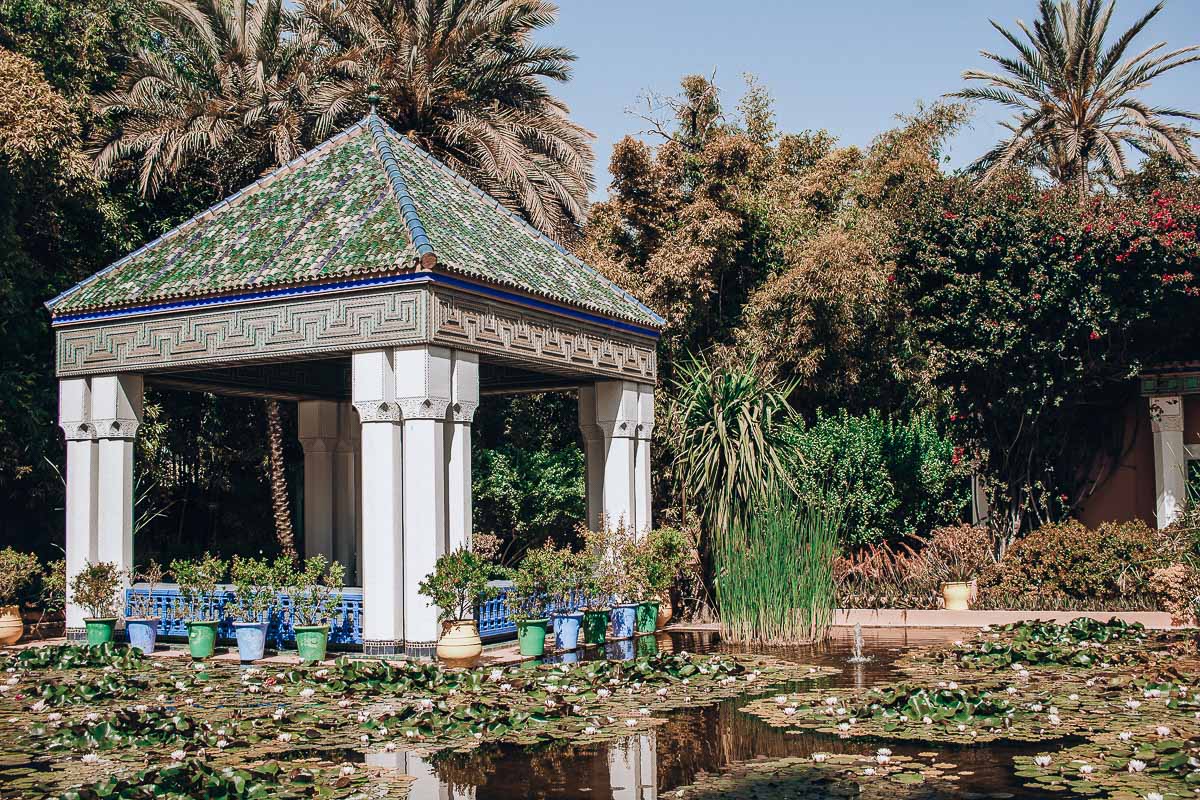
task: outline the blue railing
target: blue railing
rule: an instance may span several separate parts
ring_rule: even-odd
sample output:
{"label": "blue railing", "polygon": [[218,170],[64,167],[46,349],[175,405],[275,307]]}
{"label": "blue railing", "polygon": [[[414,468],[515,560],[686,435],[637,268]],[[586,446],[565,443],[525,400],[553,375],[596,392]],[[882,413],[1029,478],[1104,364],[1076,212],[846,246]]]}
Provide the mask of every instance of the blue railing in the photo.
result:
{"label": "blue railing", "polygon": [[[364,607],[362,589],[349,588],[342,591],[342,601],[332,621],[329,642],[334,645],[362,645]],[[151,616],[160,619],[159,636],[187,637],[186,614],[177,614],[186,605],[177,587],[168,585],[154,589],[150,594]],[[493,582],[500,592],[498,597],[482,604],[477,613],[480,637],[488,641],[514,637],[518,627],[509,617],[507,597],[511,584],[507,582]],[[279,595],[279,606],[269,616],[268,640],[278,646],[295,641],[290,596],[285,593]],[[222,587],[215,598],[216,616],[219,621],[218,638],[226,640],[234,640],[233,620],[226,610],[236,597],[231,588]],[[137,595],[145,596],[146,587],[126,589],[125,616],[132,615],[132,599]],[[572,611],[584,605],[582,597],[573,596],[563,608]]]}
{"label": "blue railing", "polygon": [[[331,622],[329,642],[335,645],[353,645],[362,643],[363,599],[361,589],[347,589],[342,592],[342,601]],[[186,605],[177,587],[167,586],[157,588],[150,593],[151,616],[160,619],[159,634],[163,636],[187,636],[185,620],[188,615],[177,614]],[[269,617],[268,640],[278,645],[295,641],[290,595],[280,594],[278,606]],[[218,638],[230,640],[234,638],[233,620],[226,610],[236,597],[232,589],[224,588],[219,591],[212,604],[216,609],[216,616],[219,621]],[[145,597],[146,587],[126,589],[125,616],[132,615],[132,599],[138,595]]]}

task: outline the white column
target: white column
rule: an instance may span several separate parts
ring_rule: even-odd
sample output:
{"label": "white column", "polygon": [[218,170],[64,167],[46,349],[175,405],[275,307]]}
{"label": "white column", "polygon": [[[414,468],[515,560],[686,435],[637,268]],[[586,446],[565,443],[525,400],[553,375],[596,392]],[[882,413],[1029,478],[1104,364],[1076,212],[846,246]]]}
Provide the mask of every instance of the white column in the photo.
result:
{"label": "white column", "polygon": [[1180,396],[1151,397],[1149,401],[1155,463],[1156,513],[1157,525],[1160,529],[1168,527],[1181,512],[1187,499],[1186,474],[1186,457],[1184,445],[1183,403]]}
{"label": "white column", "polygon": [[101,562],[112,562],[123,572],[126,585],[134,565],[133,545],[134,483],[134,439],[142,418],[143,380],[141,375],[122,374],[114,376],[96,376],[91,379],[91,418],[98,438],[97,455],[98,468],[97,485],[97,536],[96,559]]}
{"label": "white column", "polygon": [[396,392],[403,421],[403,474],[404,514],[403,569],[405,593],[405,653],[414,656],[431,656],[438,637],[438,611],[431,600],[418,592],[418,583],[433,571],[438,555],[447,547],[445,419],[451,402],[451,351],[445,348],[419,346],[395,349]]}
{"label": "white column", "polygon": [[333,557],[345,568],[347,585],[358,585],[360,573],[359,569],[358,518],[359,499],[358,495],[360,435],[360,426],[352,405],[348,403],[337,403],[337,426],[338,438],[334,449],[333,466],[333,506],[334,510],[333,533]]}
{"label": "white column", "polygon": [[[59,424],[66,438],[65,544],[68,582],[89,563],[97,561],[98,446],[90,416],[90,381],[85,378],[68,378],[59,381]],[[66,625],[68,638],[83,638],[86,611],[72,601],[69,588],[66,609]]]}
{"label": "white column", "polygon": [[448,538],[445,549],[452,551],[470,544],[472,529],[472,501],[471,426],[475,412],[479,404],[479,363],[477,354],[464,351],[453,351],[451,374],[451,404],[446,423],[447,447],[447,524]]}
{"label": "white column", "polygon": [[604,468],[602,509],[607,527],[614,528],[623,523],[634,530],[638,527],[635,503],[635,448],[638,420],[638,384],[624,381],[602,381],[595,384],[596,420],[604,435]]}
{"label": "white column", "polygon": [[305,556],[322,555],[329,559],[334,558],[334,452],[338,442],[338,403],[330,401],[302,401],[297,404],[298,438],[304,451],[304,471],[303,535]]}
{"label": "white column", "polygon": [[474,787],[453,787],[441,780],[432,764],[413,751],[394,751],[392,752],[375,752],[365,754],[364,762],[369,765],[412,777],[412,781],[407,788],[407,796],[424,800],[468,800],[475,797]]}
{"label": "white column", "polygon": [[655,733],[636,735],[623,742],[613,742],[608,749],[608,762],[611,797],[615,800],[657,800],[657,762]]}
{"label": "white column", "polygon": [[637,389],[638,395],[638,423],[636,431],[635,472],[635,530],[640,536],[652,528],[651,442],[654,423],[654,385],[639,384]]}
{"label": "white column", "polygon": [[352,400],[361,422],[361,487],[362,563],[361,577],[364,599],[363,650],[366,655],[391,655],[403,652],[404,642],[402,437],[399,405],[395,399],[395,376],[392,350],[355,352],[352,356]]}
{"label": "white column", "polygon": [[587,509],[587,524],[590,530],[599,530],[603,508],[604,457],[605,453],[604,433],[596,421],[595,386],[590,385],[580,387],[578,391],[578,419],[583,441],[585,462],[585,482]]}

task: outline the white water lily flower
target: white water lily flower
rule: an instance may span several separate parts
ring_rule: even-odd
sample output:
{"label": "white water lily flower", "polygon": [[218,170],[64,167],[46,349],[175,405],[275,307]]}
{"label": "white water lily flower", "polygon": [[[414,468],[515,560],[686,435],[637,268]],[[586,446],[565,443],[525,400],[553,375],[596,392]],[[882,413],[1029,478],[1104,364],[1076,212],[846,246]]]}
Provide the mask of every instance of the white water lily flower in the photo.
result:
{"label": "white water lily flower", "polygon": [[773,698],[775,703],[779,705],[787,704],[788,699],[788,695],[778,695]]}
{"label": "white water lily flower", "polygon": [[1133,734],[1128,731],[1123,731],[1118,734],[1118,738],[1123,742],[1128,742],[1133,738]]}
{"label": "white water lily flower", "polygon": [[360,741],[363,743],[369,743],[370,739],[370,735],[364,734],[360,736]]}
{"label": "white water lily flower", "polygon": [[601,688],[597,690],[597,696],[600,698],[606,698],[611,695],[611,691],[605,688]]}
{"label": "white water lily flower", "polygon": [[1145,800],[1164,800],[1164,796],[1160,793],[1156,792],[1150,792],[1145,795]]}
{"label": "white water lily flower", "polygon": [[789,706],[782,709],[783,713],[788,716],[794,715],[797,711],[797,708],[793,706]]}
{"label": "white water lily flower", "polygon": [[182,681],[177,681],[174,685],[175,689],[181,691],[185,691],[188,687],[186,683]]}
{"label": "white water lily flower", "polygon": [[597,729],[593,726],[586,726],[583,731],[585,735],[593,735],[597,733]]}
{"label": "white water lily flower", "polygon": [[420,708],[425,711],[431,711],[434,707],[434,703],[432,699],[424,698],[419,701]]}
{"label": "white water lily flower", "polygon": [[631,728],[636,727],[637,723],[637,719],[629,718],[624,721],[625,725]]}
{"label": "white water lily flower", "polygon": [[850,730],[850,725],[847,723],[839,723],[837,727],[839,731],[843,731],[844,732]]}
{"label": "white water lily flower", "polygon": [[1018,690],[1015,686],[1010,686],[1005,689],[1006,693],[1011,694],[1016,694]]}
{"label": "white water lily flower", "polygon": [[1130,699],[1125,702],[1126,707],[1135,712],[1142,704],[1140,700]]}
{"label": "white water lily flower", "polygon": [[1033,761],[1038,767],[1044,768],[1049,766],[1052,762],[1051,756],[1042,754],[1043,755],[1034,756]]}
{"label": "white water lily flower", "polygon": [[62,719],[62,714],[57,712],[52,712],[45,717],[49,721],[54,722]]}
{"label": "white water lily flower", "polygon": [[1142,772],[1146,766],[1146,762],[1136,759],[1132,759],[1127,763],[1127,768],[1130,773],[1135,773]]}
{"label": "white water lily flower", "polygon": [[876,773],[876,769],[869,767],[863,770],[863,775],[868,776],[874,776]]}
{"label": "white water lily flower", "polygon": [[502,683],[499,687],[501,692],[509,692],[512,688],[511,684],[507,683]]}
{"label": "white water lily flower", "polygon": [[814,762],[820,763],[826,761],[829,757],[827,753],[820,752],[816,753],[813,753],[811,757]]}
{"label": "white water lily flower", "polygon": [[1056,714],[1048,714],[1048,722],[1052,725],[1056,726],[1060,724],[1061,718]]}
{"label": "white water lily flower", "polygon": [[81,758],[82,763],[89,764],[93,764],[99,762],[99,756],[95,753],[86,753]]}
{"label": "white water lily flower", "polygon": [[1036,713],[1043,711],[1043,706],[1039,703],[1034,703],[1030,705],[1030,710]]}
{"label": "white water lily flower", "polygon": [[1086,763],[1079,766],[1079,772],[1084,775],[1091,775],[1094,771],[1094,767],[1091,765]]}
{"label": "white water lily flower", "polygon": [[1158,736],[1163,737],[1170,735],[1171,731],[1170,727],[1160,725],[1156,727],[1155,731]]}
{"label": "white water lily flower", "polygon": [[308,698],[314,696],[316,692],[316,690],[310,687],[306,687],[299,692],[300,697]]}
{"label": "white water lily flower", "polygon": [[638,713],[643,716],[650,716],[651,712],[649,708],[642,707],[638,709]]}
{"label": "white water lily flower", "polygon": [[495,668],[490,671],[489,675],[489,679],[493,682],[499,681],[503,678],[504,674],[503,670]]}
{"label": "white water lily flower", "polygon": [[931,718],[931,717],[927,716],[927,715],[922,718],[922,723],[926,725],[930,725],[933,722]]}
{"label": "white water lily flower", "polygon": [[827,706],[834,706],[838,705],[839,701],[838,697],[829,697],[824,701]]}
{"label": "white water lily flower", "polygon": [[385,745],[385,750],[389,752],[394,752],[396,748],[395,742],[387,742]]}
{"label": "white water lily flower", "polygon": [[890,755],[879,754],[875,756],[876,762],[882,765],[888,763],[890,760]]}
{"label": "white water lily flower", "polygon": [[338,702],[338,707],[344,709],[350,706],[351,702],[345,699],[343,699]]}
{"label": "white water lily flower", "polygon": [[227,740],[223,739],[219,739],[216,744],[218,748],[222,749],[226,748],[229,744]]}
{"label": "white water lily flower", "polygon": [[185,751],[180,749],[181,750],[176,750],[171,753],[171,758],[177,761],[181,761],[185,759],[187,755]]}
{"label": "white water lily flower", "polygon": [[340,775],[344,776],[348,776],[353,774],[358,770],[352,765],[347,763],[340,766]]}
{"label": "white water lily flower", "polygon": [[668,689],[665,687],[656,690],[656,695],[660,697],[665,697],[668,693]]}
{"label": "white water lily flower", "polygon": [[286,732],[282,732],[277,735],[277,741],[286,743],[292,741],[294,737],[293,733]]}

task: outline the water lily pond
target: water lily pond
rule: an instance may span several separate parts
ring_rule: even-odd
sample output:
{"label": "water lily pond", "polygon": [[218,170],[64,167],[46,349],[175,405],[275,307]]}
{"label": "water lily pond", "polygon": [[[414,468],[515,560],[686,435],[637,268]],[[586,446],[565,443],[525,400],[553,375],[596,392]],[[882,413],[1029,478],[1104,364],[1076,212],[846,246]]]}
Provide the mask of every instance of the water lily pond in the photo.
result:
{"label": "water lily pond", "polygon": [[332,665],[283,668],[143,657],[124,648],[42,647],[0,655],[0,715],[5,720],[0,765],[0,797],[50,797],[609,798],[1044,797],[1183,798],[1200,783],[1200,661],[1191,635],[1153,633],[1123,624],[1076,623],[1069,626],[1024,625],[975,633],[930,631],[868,635],[864,661],[850,663],[850,641],[839,637],[816,648],[752,653],[722,646],[712,634],[663,634],[593,652],[577,661],[455,671],[428,664],[344,659]]}

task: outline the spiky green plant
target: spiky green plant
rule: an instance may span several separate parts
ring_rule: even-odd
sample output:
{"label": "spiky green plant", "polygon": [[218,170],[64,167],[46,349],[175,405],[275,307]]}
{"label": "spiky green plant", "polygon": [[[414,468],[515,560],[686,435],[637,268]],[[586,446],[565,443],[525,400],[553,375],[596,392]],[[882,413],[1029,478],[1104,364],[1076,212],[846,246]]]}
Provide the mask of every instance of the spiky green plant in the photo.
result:
{"label": "spiky green plant", "polygon": [[694,504],[709,534],[728,530],[737,521],[756,508],[765,490],[784,480],[783,458],[790,440],[786,433],[793,416],[787,399],[795,384],[772,383],[756,373],[754,362],[742,367],[715,367],[702,357],[696,357],[680,367],[670,411],[670,434],[676,455],[676,467],[686,502]]}
{"label": "spiky green plant", "polygon": [[1159,151],[1195,170],[1200,164],[1189,141],[1198,134],[1186,122],[1200,120],[1200,114],[1182,109],[1149,105],[1136,96],[1158,76],[1200,59],[1200,45],[1168,50],[1164,41],[1137,52],[1128,50],[1132,42],[1165,6],[1160,1],[1106,47],[1105,40],[1116,2],[1097,0],[1041,0],[1033,31],[1018,21],[1023,37],[992,20],[992,24],[1018,52],[1011,57],[983,51],[982,55],[1002,67],[1002,73],[967,70],[962,77],[979,83],[954,94],[961,98],[997,103],[1016,110],[1015,119],[1004,124],[1012,134],[972,165],[987,180],[1014,165],[1041,167],[1061,184],[1075,187],[1080,196],[1089,193],[1096,173],[1111,178],[1121,178],[1127,171],[1125,145],[1147,154]]}
{"label": "spiky green plant", "polygon": [[736,643],[775,644],[785,645],[823,640],[831,623],[837,596],[833,570],[842,515],[833,504],[798,500],[786,490],[768,492],[763,505],[753,514],[746,515],[727,530],[715,535],[716,590],[723,639]]}

